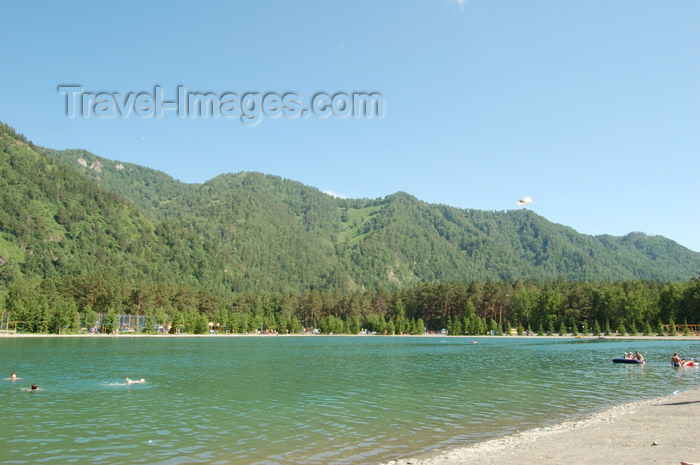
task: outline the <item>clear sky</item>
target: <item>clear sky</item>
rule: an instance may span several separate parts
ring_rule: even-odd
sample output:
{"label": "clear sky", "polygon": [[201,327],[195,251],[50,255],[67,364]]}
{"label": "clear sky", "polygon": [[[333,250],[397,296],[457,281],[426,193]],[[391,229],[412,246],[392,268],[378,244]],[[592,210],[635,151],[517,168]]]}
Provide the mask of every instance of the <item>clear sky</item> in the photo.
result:
{"label": "clear sky", "polygon": [[[181,2],[2,2],[0,20],[0,118],[38,144],[53,148],[84,148],[100,156],[159,169],[185,182],[202,182],[224,172],[255,171],[274,174],[349,197],[381,197],[402,190],[428,202],[488,210],[514,209],[519,198],[529,195],[534,201],[527,207],[549,219],[588,234],[624,234],[634,231],[666,236],[695,251],[700,251],[700,1],[539,1],[450,0],[385,2],[351,1]],[[174,111],[159,117],[66,117],[66,97],[56,90],[61,84],[77,84],[86,92],[129,93],[152,92],[160,85],[167,100],[175,97],[179,84],[191,92],[296,94],[305,109],[315,93],[379,92],[384,98],[383,118],[297,117],[263,118],[254,126],[233,118],[178,117]]]}

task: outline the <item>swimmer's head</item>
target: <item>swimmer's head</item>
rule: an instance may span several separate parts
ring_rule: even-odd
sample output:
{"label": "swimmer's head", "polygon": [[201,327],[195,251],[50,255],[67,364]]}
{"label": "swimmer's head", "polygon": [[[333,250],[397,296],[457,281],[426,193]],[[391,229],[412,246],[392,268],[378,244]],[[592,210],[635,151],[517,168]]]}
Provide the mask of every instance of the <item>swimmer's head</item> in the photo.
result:
{"label": "swimmer's head", "polygon": [[35,382],[33,385],[32,383],[31,389],[34,390],[38,390],[38,386]]}

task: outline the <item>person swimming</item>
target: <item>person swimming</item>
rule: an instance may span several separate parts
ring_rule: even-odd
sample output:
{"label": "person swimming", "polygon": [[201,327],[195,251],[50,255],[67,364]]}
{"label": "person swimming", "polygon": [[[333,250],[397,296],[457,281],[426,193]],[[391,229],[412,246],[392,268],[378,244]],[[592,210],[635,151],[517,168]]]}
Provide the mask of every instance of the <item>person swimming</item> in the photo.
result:
{"label": "person swimming", "polygon": [[41,389],[39,389],[37,384],[35,383],[34,382],[31,386],[31,388],[24,388],[20,389],[23,391],[32,392],[43,390]]}
{"label": "person swimming", "polygon": [[142,378],[138,380],[133,380],[128,377],[126,377],[126,382],[128,385],[132,384],[136,384],[145,383],[145,379],[143,378]]}
{"label": "person swimming", "polygon": [[672,358],[671,361],[671,365],[674,367],[678,367],[682,366],[683,361],[680,358],[677,354],[678,353],[674,353]]}

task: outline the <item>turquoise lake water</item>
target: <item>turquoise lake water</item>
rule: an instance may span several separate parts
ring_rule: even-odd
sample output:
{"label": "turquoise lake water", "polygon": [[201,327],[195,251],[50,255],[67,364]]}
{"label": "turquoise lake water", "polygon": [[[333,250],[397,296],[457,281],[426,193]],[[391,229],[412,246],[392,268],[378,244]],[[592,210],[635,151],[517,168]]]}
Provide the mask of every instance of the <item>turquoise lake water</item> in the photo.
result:
{"label": "turquoise lake water", "polygon": [[[457,446],[589,414],[616,404],[656,397],[700,386],[700,368],[670,368],[672,352],[700,360],[700,343],[691,341],[635,340],[576,340],[560,338],[479,338],[477,345],[462,337],[277,337],[153,337],[0,338],[0,375],[5,378],[14,370],[22,380],[0,383],[0,402],[3,419],[0,423],[0,463],[159,464],[370,464],[451,446]],[[640,350],[650,362],[644,366],[612,364],[611,359],[631,350]],[[147,379],[144,385],[125,385],[126,376]],[[33,383],[38,383],[42,392],[24,392]]]}

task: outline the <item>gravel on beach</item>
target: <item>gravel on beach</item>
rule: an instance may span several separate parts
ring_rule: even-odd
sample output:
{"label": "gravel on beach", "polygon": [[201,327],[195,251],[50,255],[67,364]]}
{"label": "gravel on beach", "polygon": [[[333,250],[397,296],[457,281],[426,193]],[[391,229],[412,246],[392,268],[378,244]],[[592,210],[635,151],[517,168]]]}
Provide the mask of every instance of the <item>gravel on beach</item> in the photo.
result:
{"label": "gravel on beach", "polygon": [[562,423],[557,425],[530,430],[520,433],[479,443],[466,447],[436,452],[430,455],[391,461],[386,465],[464,465],[468,464],[491,465],[509,464],[532,465],[565,464],[569,465],[584,464],[678,464],[682,461],[700,463],[700,439],[697,435],[700,430],[700,388],[690,391],[677,393],[665,397],[616,406],[582,420]]}

